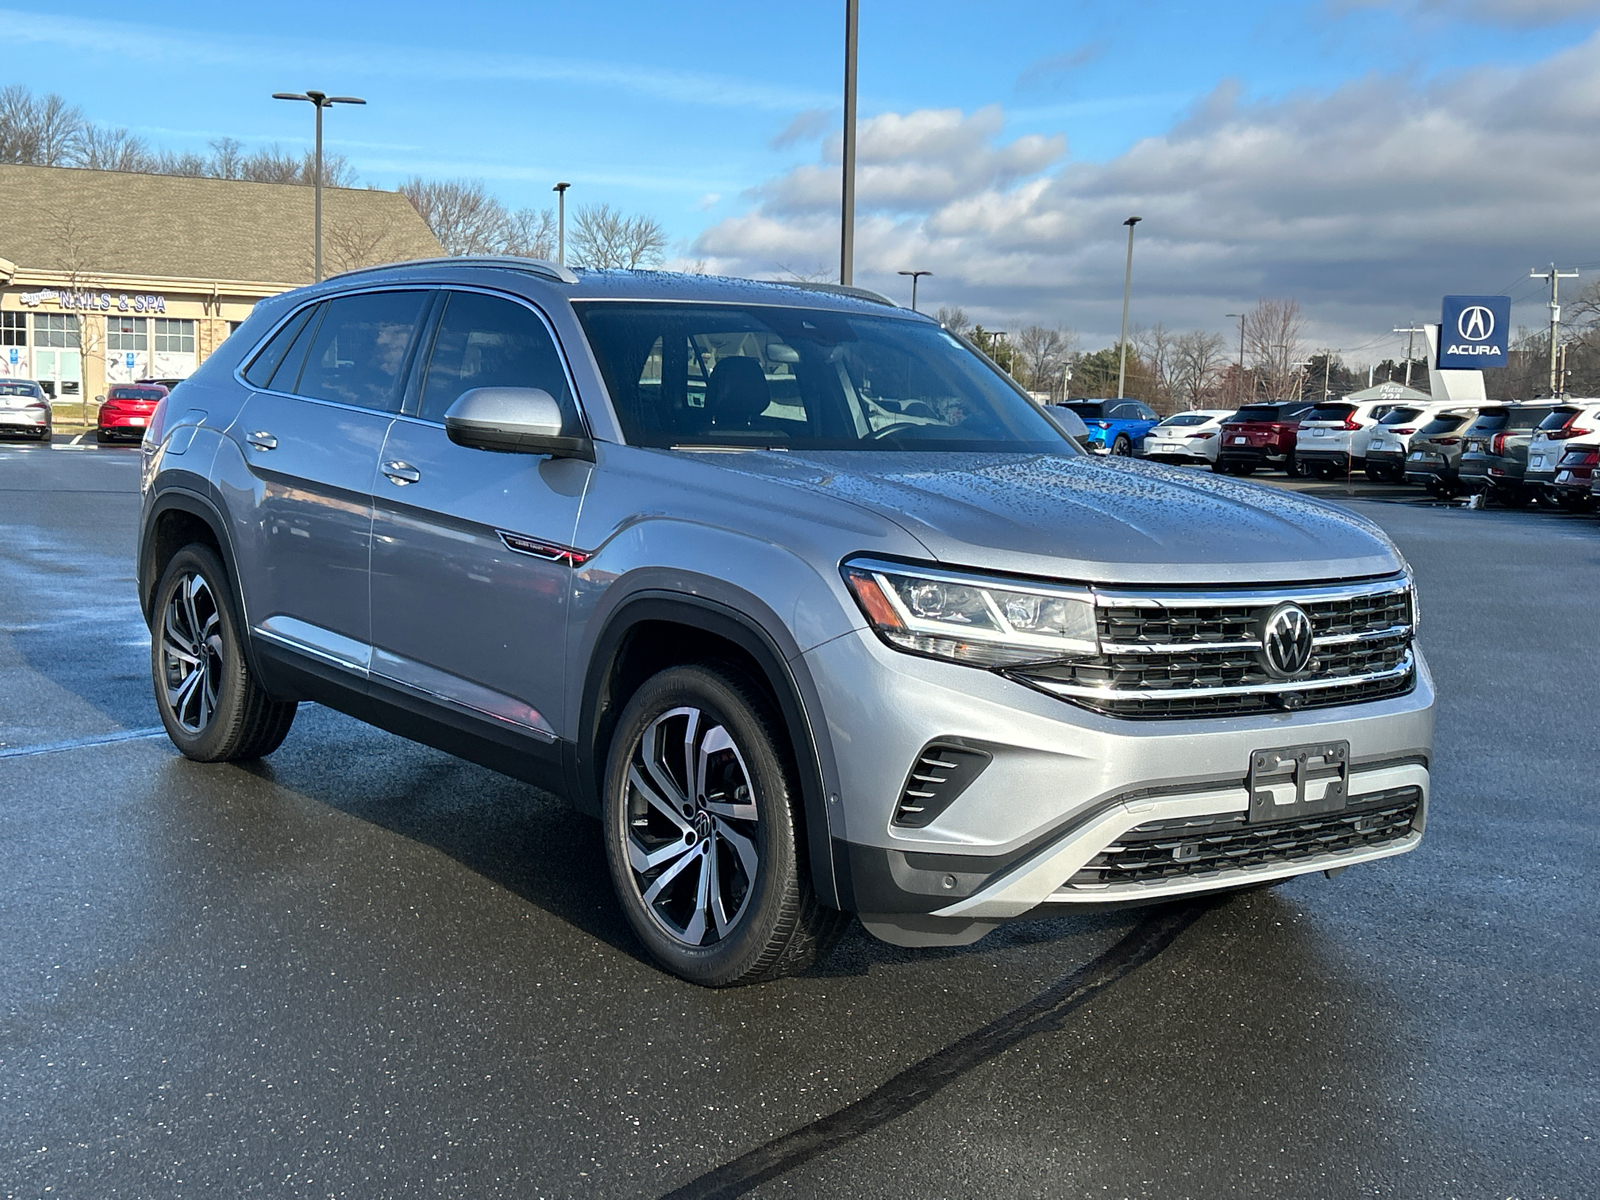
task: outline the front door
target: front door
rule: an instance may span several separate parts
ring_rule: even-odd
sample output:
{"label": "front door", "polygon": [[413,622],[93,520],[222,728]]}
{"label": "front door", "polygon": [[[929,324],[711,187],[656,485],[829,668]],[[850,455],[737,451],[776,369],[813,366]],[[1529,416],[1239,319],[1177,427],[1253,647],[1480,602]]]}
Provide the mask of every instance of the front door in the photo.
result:
{"label": "front door", "polygon": [[450,442],[442,425],[444,413],[464,391],[483,386],[541,387],[559,400],[573,433],[579,420],[561,354],[541,317],[523,303],[482,292],[448,291],[414,400],[389,430],[376,475],[372,566],[373,676],[547,742],[560,732],[565,623],[574,557],[571,542],[591,467],[584,461],[469,449]]}
{"label": "front door", "polygon": [[232,428],[257,483],[252,503],[235,503],[241,575],[252,625],[269,639],[362,674],[369,668],[371,635],[369,578],[373,483],[384,438],[399,406],[401,374],[429,293],[418,290],[337,296],[285,331],[291,345],[286,352],[269,344],[262,357],[276,353],[279,361],[247,402]]}

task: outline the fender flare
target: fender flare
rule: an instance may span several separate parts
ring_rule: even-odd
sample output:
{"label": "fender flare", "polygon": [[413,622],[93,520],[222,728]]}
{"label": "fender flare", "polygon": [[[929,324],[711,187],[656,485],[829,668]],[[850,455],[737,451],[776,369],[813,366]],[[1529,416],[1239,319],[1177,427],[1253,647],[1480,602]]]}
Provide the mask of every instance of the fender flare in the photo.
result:
{"label": "fender flare", "polygon": [[[574,803],[582,810],[598,817],[602,801],[597,780],[601,688],[629,631],[645,621],[668,621],[691,626],[736,644],[754,659],[776,699],[793,748],[800,777],[807,852],[813,884],[819,898],[831,907],[842,907],[836,875],[828,814],[830,799],[837,804],[837,784],[828,747],[818,736],[813,715],[821,712],[820,697],[800,656],[785,656],[776,640],[761,623],[744,612],[702,596],[652,589],[630,595],[609,615],[595,643],[583,687],[578,729],[567,774]],[[766,609],[752,598],[753,606]]]}

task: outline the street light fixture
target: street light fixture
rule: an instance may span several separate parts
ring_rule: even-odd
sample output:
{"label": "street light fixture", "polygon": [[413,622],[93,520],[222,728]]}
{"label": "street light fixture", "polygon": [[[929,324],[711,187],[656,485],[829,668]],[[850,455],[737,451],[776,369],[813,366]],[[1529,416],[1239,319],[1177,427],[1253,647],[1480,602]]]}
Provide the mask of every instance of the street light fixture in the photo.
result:
{"label": "street light fixture", "polygon": [[1129,309],[1131,289],[1131,266],[1132,262],[1134,227],[1142,218],[1138,216],[1131,216],[1122,223],[1128,228],[1128,235],[1124,298],[1121,329],[1119,374],[1117,398],[1124,399],[1125,370],[1126,366]]}
{"label": "street light fixture", "polygon": [[558,265],[565,267],[565,192],[570,188],[571,184],[567,182],[559,182],[551,189],[558,194]]}
{"label": "street light fixture", "polygon": [[909,276],[912,280],[912,288],[911,307],[913,312],[917,312],[917,288],[920,277],[932,275],[932,271],[922,270],[901,270],[896,273],[902,276]]}
{"label": "street light fixture", "polygon": [[320,91],[308,90],[303,93],[273,93],[273,99],[311,103],[315,109],[314,228],[314,266],[315,280],[319,283],[323,278],[322,259],[322,192],[323,170],[323,110],[335,104],[365,105],[366,101],[360,98],[339,96],[331,97]]}
{"label": "street light fixture", "polygon": [[1244,378],[1244,332],[1245,314],[1238,314],[1230,313],[1224,316],[1231,319],[1236,318],[1240,323],[1240,344],[1238,366],[1238,373],[1236,381],[1236,403],[1242,403]]}

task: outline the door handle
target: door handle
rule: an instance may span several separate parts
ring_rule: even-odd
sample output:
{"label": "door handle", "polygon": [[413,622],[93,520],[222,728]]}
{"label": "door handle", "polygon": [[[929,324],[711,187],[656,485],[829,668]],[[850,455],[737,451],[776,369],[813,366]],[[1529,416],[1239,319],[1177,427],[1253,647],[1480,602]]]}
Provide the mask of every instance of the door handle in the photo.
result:
{"label": "door handle", "polygon": [[397,485],[403,486],[420,481],[420,472],[409,464],[402,461],[395,460],[383,463],[382,473]]}
{"label": "door handle", "polygon": [[259,450],[271,450],[277,447],[277,439],[267,431],[255,431],[248,433],[245,440],[253,447]]}

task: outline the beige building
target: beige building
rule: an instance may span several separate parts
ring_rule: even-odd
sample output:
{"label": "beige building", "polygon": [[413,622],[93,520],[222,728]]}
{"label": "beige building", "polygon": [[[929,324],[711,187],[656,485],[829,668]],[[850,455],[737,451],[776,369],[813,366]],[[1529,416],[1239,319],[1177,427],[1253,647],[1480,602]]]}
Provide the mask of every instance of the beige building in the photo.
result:
{"label": "beige building", "polygon": [[[37,379],[57,400],[95,399],[111,383],[187,377],[264,297],[313,281],[313,189],[303,186],[0,164],[0,377]],[[326,274],[387,261],[438,256],[443,249],[405,198],[393,191],[324,189],[323,256]]]}

